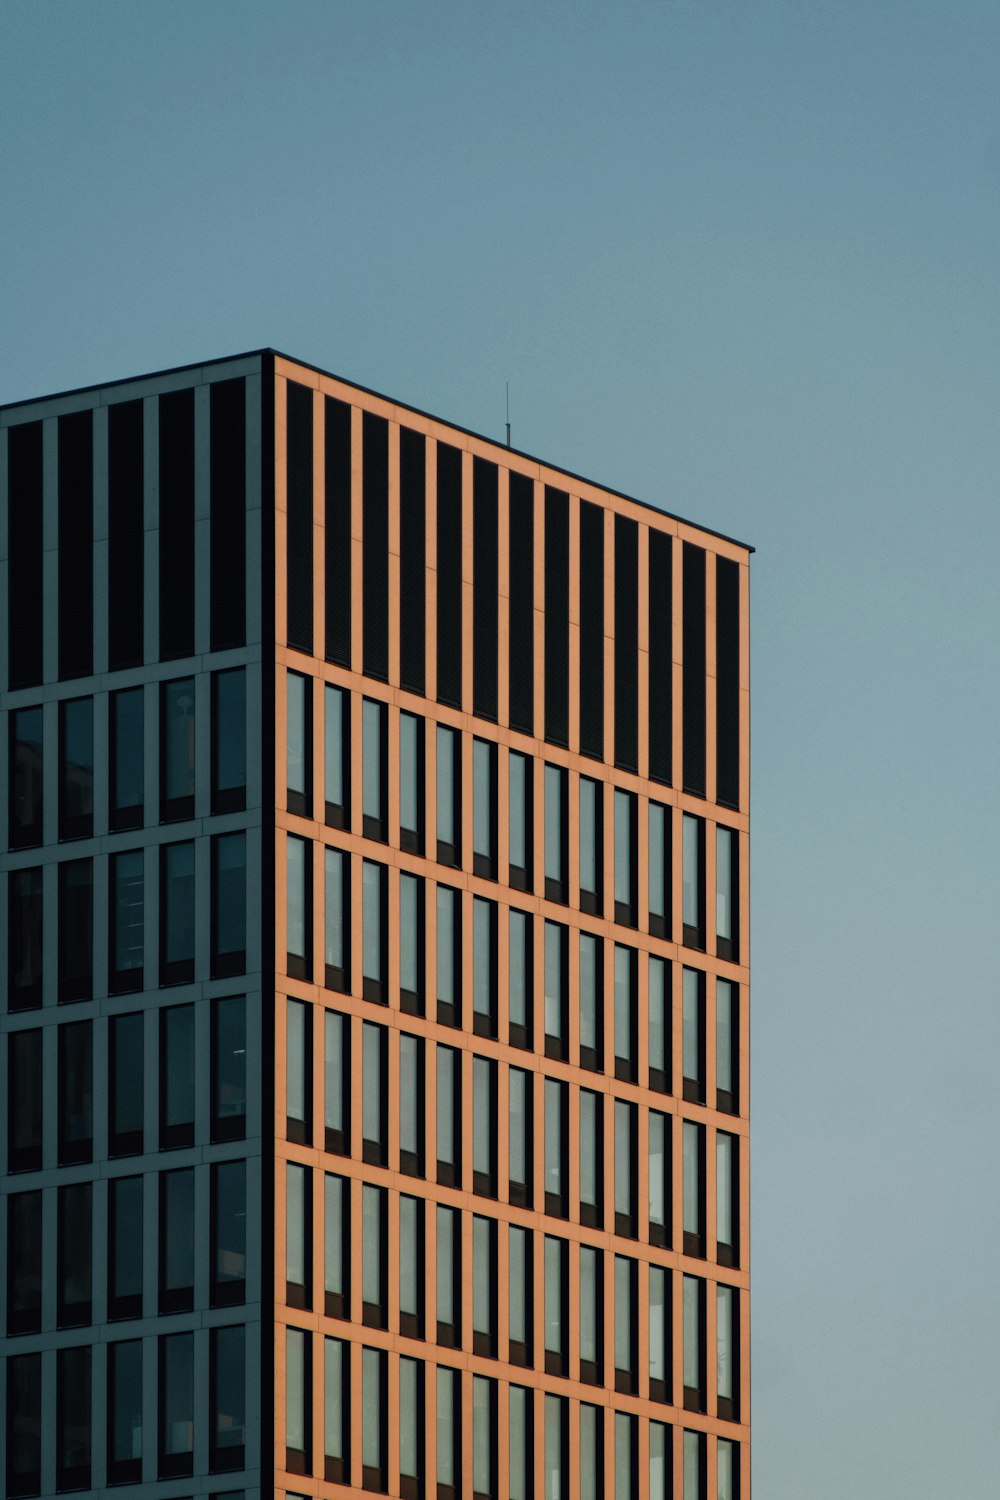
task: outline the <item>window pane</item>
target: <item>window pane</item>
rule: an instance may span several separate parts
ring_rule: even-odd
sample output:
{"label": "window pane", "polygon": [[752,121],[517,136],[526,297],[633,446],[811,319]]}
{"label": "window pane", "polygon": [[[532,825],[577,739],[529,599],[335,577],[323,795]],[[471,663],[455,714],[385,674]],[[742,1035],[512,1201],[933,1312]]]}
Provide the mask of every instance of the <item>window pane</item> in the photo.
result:
{"label": "window pane", "polygon": [[564,1490],[563,1467],[563,1398],[545,1394],[545,1441],[544,1458],[545,1500],[563,1500]]}
{"label": "window pane", "polygon": [[66,838],[89,836],[93,828],[93,785],[94,763],[93,728],[93,699],[89,697],[63,702],[60,707],[60,836]]}
{"label": "window pane", "polygon": [[349,1055],[349,1020],[336,1012],[327,1011],[325,1024],[325,1130],[346,1133],[348,1128],[346,1084]]}
{"label": "window pane", "polygon": [[383,1224],[385,1212],[384,1195],[381,1189],[365,1184],[362,1189],[362,1231],[363,1253],[362,1276],[362,1301],[372,1306],[381,1306],[383,1299],[382,1293],[384,1246]]}
{"label": "window pane", "polygon": [[459,1411],[458,1387],[459,1383],[457,1373],[444,1366],[437,1367],[437,1481],[439,1485],[456,1486],[458,1482],[456,1463],[457,1438],[457,1422]]}
{"label": "window pane", "polygon": [[735,932],[735,915],[733,907],[734,885],[735,844],[736,836],[733,830],[717,826],[716,835],[716,930],[719,937],[731,942]]}
{"label": "window pane", "polygon": [[382,1144],[384,1106],[383,1093],[383,1028],[367,1022],[363,1024],[363,1096],[362,1123],[364,1140],[378,1145]]}
{"label": "window pane", "polygon": [[530,1232],[515,1225],[510,1225],[508,1238],[509,1252],[509,1338],[513,1342],[525,1345],[529,1342],[529,1312],[527,1292],[530,1275]]}
{"label": "window pane", "polygon": [[599,1129],[601,1102],[599,1096],[588,1090],[580,1090],[580,1195],[582,1205],[596,1208],[600,1200],[599,1195],[600,1190]]}
{"label": "window pane", "polygon": [[422,1369],[419,1361],[401,1356],[399,1368],[399,1463],[401,1476],[413,1479],[418,1479],[421,1466],[420,1458],[422,1445],[421,1377]]}
{"label": "window pane", "polygon": [[325,801],[332,806],[340,808],[346,805],[345,745],[346,693],[341,689],[328,684],[325,689]]}
{"label": "window pane", "polygon": [[664,1424],[652,1421],[649,1426],[649,1500],[671,1500],[671,1448],[672,1436],[671,1429]]}
{"label": "window pane", "polygon": [[194,1074],[195,1070],[194,1005],[169,1007],[160,1012],[161,1022],[160,1055],[161,1077],[160,1117],[161,1145],[186,1145],[192,1143],[195,1111]]}
{"label": "window pane", "polygon": [[452,847],[457,846],[458,840],[455,816],[456,800],[458,736],[455,731],[439,725],[437,732],[437,769],[436,776],[437,820],[437,836],[439,843]]}
{"label": "window pane", "polygon": [[133,975],[140,976],[143,968],[144,942],[144,853],[140,850],[114,855],[111,862],[112,900],[112,977]]}
{"label": "window pane", "polygon": [[668,1135],[666,1117],[659,1112],[649,1111],[649,1216],[651,1225],[666,1228],[668,1204],[666,1187],[669,1162],[667,1150]]}
{"label": "window pane", "polygon": [[599,939],[588,933],[580,933],[580,1047],[597,1059],[601,1051],[599,979]]}
{"label": "window pane", "polygon": [[656,1381],[666,1389],[669,1381],[668,1358],[670,1353],[666,1335],[669,1307],[667,1299],[668,1273],[661,1267],[651,1265],[649,1275],[649,1373],[651,1381]]}
{"label": "window pane", "polygon": [[599,856],[598,839],[599,835],[598,806],[599,788],[597,783],[586,777],[580,778],[580,890],[596,895],[598,891]]}
{"label": "window pane", "polygon": [[325,1337],[324,1344],[325,1369],[324,1374],[325,1407],[324,1420],[324,1451],[326,1457],[343,1463],[347,1457],[346,1434],[348,1406],[346,1399],[347,1347],[342,1341]]}
{"label": "window pane", "polygon": [[719,1437],[717,1445],[717,1469],[718,1473],[717,1488],[718,1500],[737,1500],[738,1492],[738,1461],[739,1449],[737,1443]]}
{"label": "window pane", "polygon": [[296,795],[308,804],[307,770],[309,759],[307,739],[308,731],[307,695],[311,687],[310,681],[298,673],[289,672],[286,678],[287,700],[287,766],[286,775],[288,792]]}
{"label": "window pane", "polygon": [[108,1317],[141,1316],[143,1284],[143,1177],[113,1178],[109,1184],[109,1234]]}
{"label": "window pane", "polygon": [[42,844],[43,776],[43,715],[41,707],[13,711],[10,716],[9,740],[9,840],[11,848],[22,848]]}
{"label": "window pane", "polygon": [[92,1027],[90,1022],[80,1022],[58,1027],[58,1160],[60,1165],[91,1160],[93,1136],[93,1056]]}
{"label": "window pane", "polygon": [[307,887],[306,859],[310,845],[304,840],[289,836],[286,841],[287,871],[287,952],[304,960],[307,956],[307,911],[306,907]]}
{"label": "window pane", "polygon": [[546,764],[545,770],[545,878],[561,885],[565,878],[563,850],[565,819],[563,800],[564,774],[559,768]]}
{"label": "window pane", "polygon": [[527,828],[528,762],[527,758],[513,751],[509,754],[509,863],[518,869],[526,869],[528,862],[528,832]]}
{"label": "window pane", "polygon": [[213,852],[215,863],[214,961],[217,975],[241,972],[245,969],[246,927],[246,835],[241,832],[216,837],[213,841]]}
{"label": "window pane", "polygon": [[363,787],[362,792],[363,816],[381,825],[385,815],[383,789],[384,776],[383,749],[385,709],[383,705],[370,699],[363,699]]}
{"label": "window pane", "polygon": [[[217,798],[222,795],[225,806],[242,806],[246,797],[236,798],[225,795],[243,791],[246,785],[246,673],[244,668],[214,673],[213,791]],[[224,803],[219,803],[220,811]]]}
{"label": "window pane", "polygon": [[599,1359],[599,1332],[603,1319],[603,1308],[600,1302],[600,1252],[588,1246],[580,1245],[580,1360],[595,1367]]}
{"label": "window pane", "polygon": [[437,1050],[437,1159],[439,1163],[454,1165],[456,1160],[455,1119],[457,1102],[458,1064],[457,1055],[453,1049],[438,1045]]}
{"label": "window pane", "polygon": [[667,966],[665,961],[650,954],[648,971],[649,985],[649,1066],[651,1075],[658,1075],[657,1081],[669,1089],[669,993],[667,983]]}
{"label": "window pane", "polygon": [[286,1448],[298,1453],[307,1453],[308,1434],[309,1362],[311,1355],[311,1341],[309,1335],[302,1330],[289,1326],[286,1330]]}
{"label": "window pane", "polygon": [[90,858],[61,864],[59,870],[59,1001],[71,1001],[91,997],[93,977],[93,864]]}
{"label": "window pane", "polygon": [[684,1500],[702,1500],[703,1492],[703,1450],[704,1444],[703,1435],[686,1429],[683,1436],[684,1489],[683,1494]]}
{"label": "window pane", "polygon": [[703,1009],[701,979],[698,971],[686,968],[683,972],[683,1072],[685,1081],[700,1087],[702,1081],[703,1025]]}
{"label": "window pane", "polygon": [[476,1494],[489,1495],[493,1493],[492,1471],[493,1467],[493,1414],[494,1382],[486,1378],[473,1376],[473,1489]]}
{"label": "window pane", "polygon": [[11,1011],[37,1008],[42,1002],[43,926],[42,875],[40,867],[10,871],[8,905],[8,979],[9,991],[8,1006]]}
{"label": "window pane", "polygon": [[[194,1342],[192,1333],[183,1333],[161,1338],[160,1398],[162,1418],[160,1445],[162,1458],[190,1457],[193,1452],[194,1398],[193,1387],[194,1365]],[[171,1467],[169,1472],[190,1472],[189,1468]]]}
{"label": "window pane", "polygon": [[696,1277],[684,1276],[683,1282],[683,1375],[685,1387],[694,1390],[700,1389],[702,1360],[701,1337],[701,1300],[702,1284]]}
{"label": "window pane", "polygon": [[213,1168],[212,1189],[213,1196],[214,1260],[212,1275],[214,1303],[242,1301],[246,1277],[246,1161],[238,1160],[216,1164]]}
{"label": "window pane", "polygon": [[546,1078],[544,1087],[545,1109],[545,1192],[561,1199],[564,1194],[563,1169],[563,1086],[558,1081]]}
{"label": "window pane", "polygon": [[519,1184],[526,1184],[528,1179],[528,1152],[529,1148],[528,1121],[530,1076],[522,1069],[510,1068],[509,1073],[509,1180]]}
{"label": "window pane", "polygon": [[143,1138],[144,1014],[140,1012],[112,1018],[109,1023],[110,1087],[109,1092],[109,1151],[112,1156],[142,1151]]}
{"label": "window pane", "polygon": [[633,1107],[621,1100],[616,1100],[614,1105],[615,1123],[615,1157],[614,1162],[615,1180],[614,1185],[616,1214],[631,1220],[634,1211],[633,1198],[633,1147],[634,1125]]}
{"label": "window pane", "polygon": [[615,1368],[620,1371],[631,1371],[633,1346],[632,1311],[633,1263],[625,1257],[615,1255],[614,1262],[615,1288]]}
{"label": "window pane", "polygon": [[509,1482],[510,1500],[528,1500],[531,1493],[531,1469],[533,1458],[533,1447],[531,1429],[531,1405],[534,1394],[522,1387],[511,1385],[509,1389]]}
{"label": "window pane", "polygon": [[133,1467],[135,1460],[141,1460],[143,1451],[142,1372],[142,1343],[139,1339],[110,1344],[108,1351],[108,1382],[109,1404],[108,1445],[109,1481],[115,1482],[121,1469],[127,1470],[121,1478],[140,1478]]}
{"label": "window pane", "polygon": [[455,967],[456,953],[456,927],[458,916],[458,893],[447,887],[437,886],[437,1000],[442,1005],[455,1006],[457,996]]}
{"label": "window pane", "polygon": [[331,1174],[325,1175],[324,1230],[325,1276],[325,1294],[339,1298],[347,1297],[346,1261],[348,1197],[349,1188],[344,1178]]}
{"label": "window pane", "polygon": [[516,1026],[527,1030],[530,1025],[528,999],[530,991],[529,952],[529,917],[522,911],[511,909],[509,915],[509,1022],[511,1026]]}
{"label": "window pane", "polygon": [[615,1054],[617,1060],[631,1064],[633,1057],[633,1043],[635,1004],[633,981],[635,955],[632,950],[617,944],[615,950]]}
{"label": "window pane", "polygon": [[401,1314],[416,1319],[420,1317],[422,1302],[422,1206],[418,1199],[402,1194],[399,1199],[400,1219],[399,1286]]}
{"label": "window pane", "polygon": [[667,809],[662,805],[650,802],[649,810],[648,892],[649,891],[649,914],[665,920],[670,916],[666,909],[666,867],[665,862]]}
{"label": "window pane", "polygon": [[496,959],[495,949],[496,911],[494,903],[478,898],[473,899],[473,991],[474,1013],[488,1034],[495,1034],[495,993]]}
{"label": "window pane", "polygon": [[163,961],[169,965],[193,965],[195,941],[195,873],[194,844],[190,842],[166,845],[163,851],[163,873],[165,885],[162,896],[162,915],[161,950]]}
{"label": "window pane", "polygon": [[365,1348],[362,1352],[362,1462],[365,1469],[381,1470],[383,1446],[383,1415],[384,1401],[383,1378],[384,1356],[377,1350]]}
{"label": "window pane", "polygon": [[143,820],[144,776],[144,690],[140,687],[114,693],[110,696],[111,714],[111,822],[113,827],[140,826]]}
{"label": "window pane", "polygon": [[234,1139],[242,1135],[246,1116],[246,1009],[244,996],[219,998],[215,1003],[214,1065],[213,1080],[213,1116],[217,1138]]}
{"label": "window pane", "polygon": [[634,901],[632,870],[633,862],[632,836],[633,798],[631,794],[616,789],[614,797],[615,823],[615,873],[614,880],[616,904],[632,908]]}
{"label": "window pane", "polygon": [[717,1136],[717,1196],[716,1200],[717,1238],[720,1244],[731,1246],[736,1244],[735,1227],[736,1156],[737,1138],[727,1133],[719,1132]]}
{"label": "window pane", "polygon": [[415,996],[421,996],[423,992],[423,981],[421,960],[422,944],[422,883],[418,877],[400,873],[400,984],[401,990]]}
{"label": "window pane", "polygon": [[324,852],[325,864],[325,964],[328,969],[334,969],[344,974],[346,970],[346,935],[348,930],[349,914],[346,898],[346,880],[348,855],[343,851],[327,847]]}
{"label": "window pane", "polygon": [[558,1039],[563,1037],[564,955],[563,930],[557,923],[545,922],[544,976],[545,980],[545,1035]]}
{"label": "window pane", "polygon": [[684,813],[683,819],[683,921],[686,926],[698,929],[701,925],[700,819]]}
{"label": "window pane", "polygon": [[42,1163],[43,1104],[42,1059],[42,1031],[38,1029],[13,1031],[8,1033],[7,1081],[8,1169],[12,1172],[40,1169]]}
{"label": "window pane", "polygon": [[194,1278],[194,1169],[184,1169],[160,1174],[160,1313],[175,1311],[192,1306]]}
{"label": "window pane", "polygon": [[423,721],[408,713],[400,713],[400,827],[418,836],[421,830],[420,810],[422,801],[422,789],[420,783],[420,743],[423,727]]}
{"label": "window pane", "polygon": [[550,1236],[546,1236],[544,1246],[545,1308],[545,1347],[547,1352],[562,1356],[564,1345],[563,1308],[563,1242]]}
{"label": "window pane", "polygon": [[379,986],[383,981],[383,867],[366,859],[362,864],[363,886],[363,977]]}
{"label": "window pane", "polygon": [[212,1418],[210,1467],[217,1471],[243,1467],[245,1436],[245,1328],[238,1324],[214,1328],[211,1333],[211,1359],[210,1372],[214,1395]]}
{"label": "window pane", "polygon": [[[161,691],[162,800],[166,803],[193,801],[195,790],[195,702],[193,678],[186,678],[163,684]],[[181,815],[191,815],[186,809],[180,809]]]}

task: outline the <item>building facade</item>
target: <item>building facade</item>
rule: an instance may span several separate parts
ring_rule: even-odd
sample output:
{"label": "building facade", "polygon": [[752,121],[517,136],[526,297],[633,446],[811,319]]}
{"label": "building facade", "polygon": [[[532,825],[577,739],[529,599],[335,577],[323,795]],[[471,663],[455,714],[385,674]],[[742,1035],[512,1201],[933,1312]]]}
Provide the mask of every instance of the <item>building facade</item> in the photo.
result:
{"label": "building facade", "polygon": [[0,663],[2,886],[0,1185],[0,1468],[10,1500],[72,1491],[177,1500],[386,1494],[453,1500],[746,1500],[749,1495],[748,1108],[748,547],[268,350],[0,409],[0,572],[6,640]]}

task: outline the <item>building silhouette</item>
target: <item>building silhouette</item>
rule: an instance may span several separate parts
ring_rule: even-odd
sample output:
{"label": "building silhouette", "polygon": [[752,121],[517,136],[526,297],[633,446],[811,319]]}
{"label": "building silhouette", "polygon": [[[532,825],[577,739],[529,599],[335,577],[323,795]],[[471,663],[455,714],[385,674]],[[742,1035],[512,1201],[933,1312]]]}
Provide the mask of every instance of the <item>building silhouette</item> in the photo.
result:
{"label": "building silhouette", "polygon": [[377,1493],[440,1500],[748,1500],[748,547],[269,350],[0,408],[0,732],[2,954],[0,1180],[0,1470],[9,1500],[68,1491],[191,1500]]}

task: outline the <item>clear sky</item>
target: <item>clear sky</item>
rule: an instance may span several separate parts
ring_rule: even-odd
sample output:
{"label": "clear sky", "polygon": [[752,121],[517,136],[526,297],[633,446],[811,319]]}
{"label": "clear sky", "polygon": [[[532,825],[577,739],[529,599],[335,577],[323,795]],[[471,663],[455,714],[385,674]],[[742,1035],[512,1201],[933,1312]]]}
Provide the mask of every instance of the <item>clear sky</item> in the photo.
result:
{"label": "clear sky", "polygon": [[514,444],[756,545],[753,563],[753,1367],[756,1500],[996,1500],[1000,1473],[998,1071],[1000,1052],[998,825],[998,463],[1000,260],[1000,5],[982,0],[662,0],[656,3],[174,0],[169,4],[0,2],[0,402],[268,344],[499,438],[508,379]]}

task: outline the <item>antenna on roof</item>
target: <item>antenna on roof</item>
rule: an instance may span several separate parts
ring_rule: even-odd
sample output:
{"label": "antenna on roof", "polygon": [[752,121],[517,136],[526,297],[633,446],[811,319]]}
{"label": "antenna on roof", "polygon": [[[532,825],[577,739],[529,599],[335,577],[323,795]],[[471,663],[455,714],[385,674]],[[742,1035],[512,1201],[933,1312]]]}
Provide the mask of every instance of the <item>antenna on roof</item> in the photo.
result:
{"label": "antenna on roof", "polygon": [[509,380],[506,384],[506,445],[508,449],[511,447],[511,434],[509,414]]}

